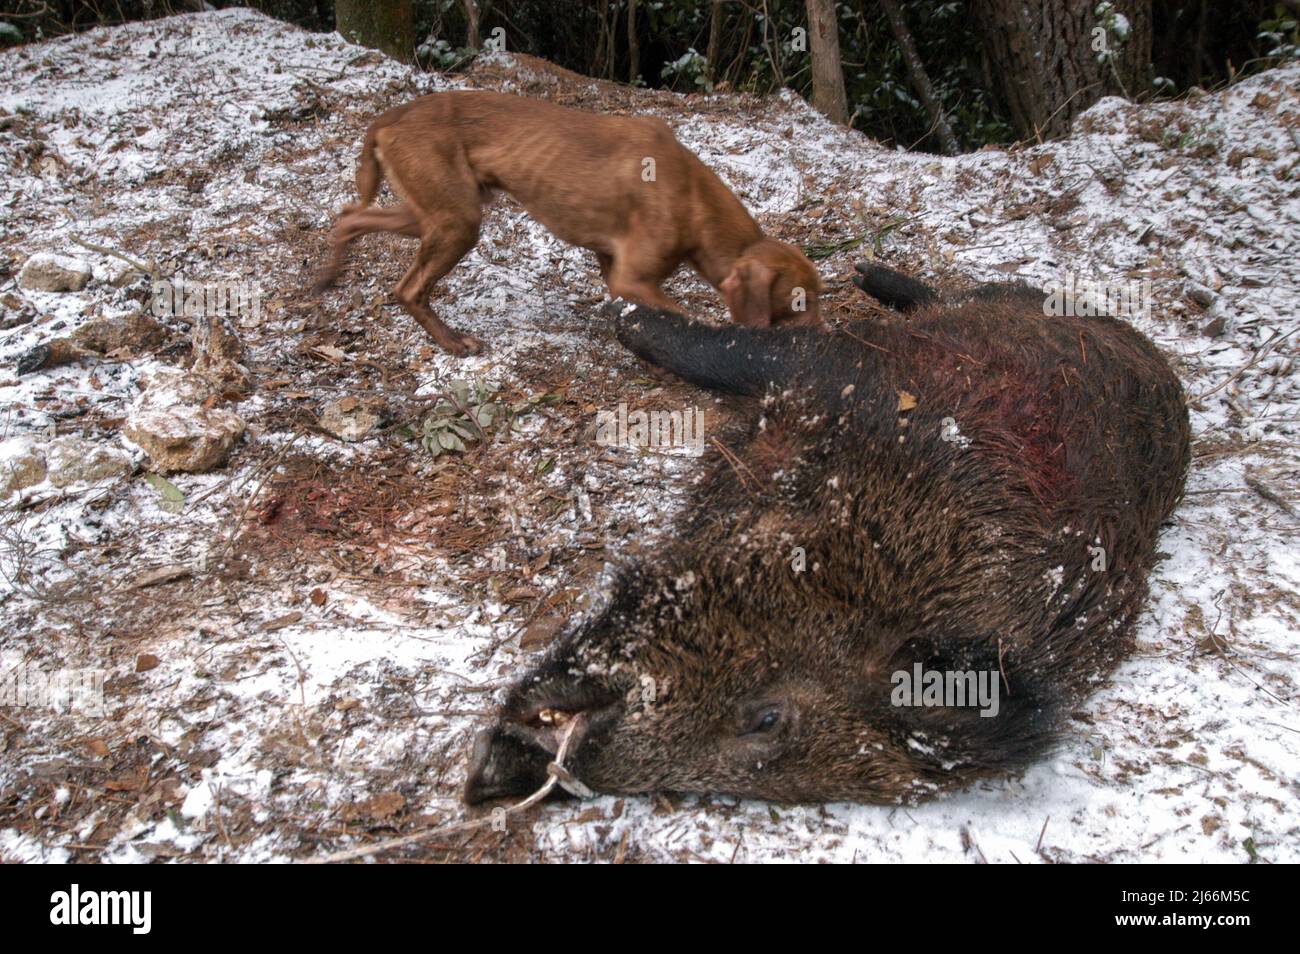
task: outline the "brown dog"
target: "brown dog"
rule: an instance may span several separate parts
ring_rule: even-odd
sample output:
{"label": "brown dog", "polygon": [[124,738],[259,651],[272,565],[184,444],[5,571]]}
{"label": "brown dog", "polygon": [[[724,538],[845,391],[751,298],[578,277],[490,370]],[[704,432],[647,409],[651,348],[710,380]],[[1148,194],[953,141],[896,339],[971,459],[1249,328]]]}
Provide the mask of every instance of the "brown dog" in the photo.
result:
{"label": "brown dog", "polygon": [[[365,234],[386,230],[421,239],[416,261],[393,291],[400,304],[449,352],[460,355],[480,350],[480,342],[445,325],[427,304],[432,287],[477,243],[483,208],[497,190],[509,193],[537,220],[563,241],[594,251],[611,295],[680,311],[659,286],[684,260],[724,295],[734,321],[745,326],[819,325],[820,278],[813,264],[794,246],[766,237],[738,199],[659,119],[604,116],[568,109],[542,101],[489,92],[447,92],[428,95],[377,117],[366,133],[357,176],[360,203],[345,207],[330,235],[331,256],[316,285],[321,290],[337,278],[348,243]],[[393,208],[370,207],[385,176],[402,202]]]}

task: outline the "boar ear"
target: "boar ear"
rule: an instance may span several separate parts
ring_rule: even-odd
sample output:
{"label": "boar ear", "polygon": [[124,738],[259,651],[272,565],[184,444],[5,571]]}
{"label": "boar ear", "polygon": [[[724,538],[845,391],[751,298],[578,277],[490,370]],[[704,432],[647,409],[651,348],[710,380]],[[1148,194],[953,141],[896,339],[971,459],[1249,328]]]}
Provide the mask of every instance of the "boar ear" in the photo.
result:
{"label": "boar ear", "polygon": [[639,308],[615,317],[616,333],[620,341],[635,354],[693,384],[722,392],[758,396],[773,386],[783,386],[815,362],[825,336],[811,329],[796,329],[786,333],[731,327],[712,327],[669,312]]}
{"label": "boar ear", "polygon": [[733,322],[746,327],[765,328],[771,325],[771,290],[777,274],[763,262],[742,260],[737,262],[730,273],[719,286],[726,299]]}
{"label": "boar ear", "polygon": [[853,279],[854,284],[886,306],[905,313],[938,302],[938,297],[933,290],[921,282],[895,270],[869,262],[858,262],[855,268],[858,273]]}

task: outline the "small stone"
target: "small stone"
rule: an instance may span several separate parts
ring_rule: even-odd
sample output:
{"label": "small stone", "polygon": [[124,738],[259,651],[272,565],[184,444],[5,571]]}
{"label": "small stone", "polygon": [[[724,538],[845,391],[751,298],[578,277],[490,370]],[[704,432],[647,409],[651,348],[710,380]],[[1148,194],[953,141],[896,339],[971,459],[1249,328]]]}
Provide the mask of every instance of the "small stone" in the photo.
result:
{"label": "small stone", "polygon": [[1225,309],[1220,301],[1216,301],[1201,315],[1205,321],[1201,328],[1201,332],[1204,336],[1212,338],[1220,337],[1229,330],[1231,323]]}
{"label": "small stone", "polygon": [[1202,327],[1201,334],[1206,337],[1216,338],[1222,335],[1226,329],[1227,324],[1225,316],[1219,315]]}
{"label": "small stone", "polygon": [[92,275],[91,267],[81,260],[49,253],[39,253],[29,257],[19,274],[19,284],[22,288],[36,291],[55,292],[80,291],[85,287]]}
{"label": "small stone", "polygon": [[1208,309],[1214,304],[1216,297],[1214,293],[1209,289],[1199,284],[1189,284],[1186,289],[1186,296],[1204,309]]}
{"label": "small stone", "polygon": [[131,356],[149,351],[162,343],[166,335],[165,329],[156,321],[139,310],[125,316],[96,318],[76,330],[71,337],[74,342],[85,349],[103,354],[123,353]]}
{"label": "small stone", "polygon": [[319,421],[321,428],[345,441],[353,442],[365,438],[381,423],[382,417],[376,410],[364,404],[354,397],[349,396],[329,402],[322,410]]}
{"label": "small stone", "polygon": [[234,445],[244,433],[245,422],[232,411],[218,406],[204,407],[205,402],[217,394],[210,382],[201,376],[172,369],[162,375],[136,400],[123,429],[127,437],[147,453],[154,469],[162,473],[207,471],[224,463]]}
{"label": "small stone", "polygon": [[135,468],[131,455],[122,449],[101,444],[73,435],[67,435],[54,439],[44,446],[43,451],[47,467],[47,476],[53,486],[61,488],[76,484],[89,484],[119,476],[129,475]]}
{"label": "small stone", "polygon": [[243,345],[232,325],[223,315],[211,316],[199,316],[194,319],[192,338],[192,350],[194,359],[191,370],[209,380],[220,390],[242,392],[247,390],[249,384],[248,373],[243,364]]}

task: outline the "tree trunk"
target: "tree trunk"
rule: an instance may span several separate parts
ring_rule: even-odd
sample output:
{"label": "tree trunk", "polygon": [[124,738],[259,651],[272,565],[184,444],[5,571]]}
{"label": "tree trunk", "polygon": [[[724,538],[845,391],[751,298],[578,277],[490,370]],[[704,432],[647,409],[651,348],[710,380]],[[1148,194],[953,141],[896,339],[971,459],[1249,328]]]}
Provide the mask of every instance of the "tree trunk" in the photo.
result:
{"label": "tree trunk", "polygon": [[1031,5],[1019,0],[976,0],[975,8],[1011,119],[1022,137],[1040,139],[1067,135],[1075,118],[1104,95],[1134,96],[1149,87],[1151,68],[1152,0],[1110,0],[1112,9],[1127,23],[1127,36],[1097,20],[1098,0],[1047,0]]}
{"label": "tree trunk", "polygon": [[710,16],[710,27],[706,52],[706,77],[711,84],[717,82],[720,75],[721,35],[723,24],[723,11],[722,0],[712,0]]}
{"label": "tree trunk", "polygon": [[844,124],[848,121],[847,100],[840,56],[835,0],[806,0],[806,5],[812,63],[813,107],[836,123]]}
{"label": "tree trunk", "polygon": [[616,12],[611,10],[611,0],[601,0],[599,25],[595,48],[592,54],[592,62],[588,73],[592,76],[602,78],[611,78],[613,66],[610,60],[610,50],[612,46],[612,37],[617,27],[616,22],[612,22],[611,17],[616,18]]}
{"label": "tree trunk", "polygon": [[472,49],[482,49],[482,40],[480,26],[480,14],[477,0],[462,0],[467,22],[467,37],[466,46]]}
{"label": "tree trunk", "polygon": [[335,21],[337,31],[349,41],[380,51],[396,59],[409,62],[414,55],[415,41],[413,7],[412,0],[335,0]]}
{"label": "tree trunk", "polygon": [[921,100],[930,118],[932,127],[944,151],[953,156],[961,150],[945,114],[942,103],[937,95],[916,49],[901,10],[895,0],[878,0],[886,15],[908,71],[909,81]]}
{"label": "tree trunk", "polygon": [[627,27],[627,35],[629,58],[629,83],[636,84],[640,71],[639,47],[636,20],[637,6],[637,0],[628,0]]}

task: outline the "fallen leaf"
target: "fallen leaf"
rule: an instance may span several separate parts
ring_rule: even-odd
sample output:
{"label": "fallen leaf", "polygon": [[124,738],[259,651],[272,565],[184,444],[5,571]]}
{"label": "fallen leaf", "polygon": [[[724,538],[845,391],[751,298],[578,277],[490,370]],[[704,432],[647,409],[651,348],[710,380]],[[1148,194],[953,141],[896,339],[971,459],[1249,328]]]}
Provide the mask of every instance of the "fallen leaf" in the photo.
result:
{"label": "fallen leaf", "polygon": [[145,572],[136,581],[134,586],[138,589],[173,581],[182,578],[190,576],[192,572],[191,566],[174,564],[153,569]]}
{"label": "fallen leaf", "polygon": [[135,668],[136,673],[146,672],[158,667],[161,661],[158,656],[151,654],[141,654],[137,656]]}
{"label": "fallen leaf", "polygon": [[103,786],[110,791],[134,791],[143,788],[148,779],[148,768],[143,766],[134,778],[125,777],[106,781]]}
{"label": "fallen leaf", "polygon": [[393,791],[378,794],[362,801],[350,804],[342,809],[341,816],[345,821],[365,818],[372,819],[383,819],[389,817],[402,809],[406,803],[406,799],[398,792]]}
{"label": "fallen leaf", "polygon": [[170,512],[178,512],[183,506],[185,499],[184,493],[172,483],[160,475],[155,473],[146,474],[145,480],[159,493],[161,500],[160,507]]}
{"label": "fallen leaf", "polygon": [[1041,175],[1044,170],[1054,162],[1054,156],[1049,153],[1045,153],[1036,157],[1030,161],[1029,166],[1030,171],[1036,176]]}
{"label": "fallen leaf", "polygon": [[554,638],[562,627],[565,621],[564,617],[558,616],[546,616],[534,621],[525,629],[520,639],[520,648],[527,650],[540,648],[549,644]]}
{"label": "fallen leaf", "polygon": [[902,390],[898,390],[898,403],[897,410],[901,412],[910,410],[915,408],[918,402],[916,397],[908,391]]}
{"label": "fallen leaf", "polygon": [[261,624],[260,632],[271,632],[294,624],[298,622],[302,619],[303,615],[301,611],[293,611],[278,617]]}
{"label": "fallen leaf", "polygon": [[104,739],[99,738],[89,740],[86,744],[91,753],[98,757],[105,758],[109,757],[111,754],[110,748]]}
{"label": "fallen leaf", "polygon": [[337,347],[330,345],[320,345],[312,349],[313,352],[336,364],[340,364],[348,358],[347,353]]}

